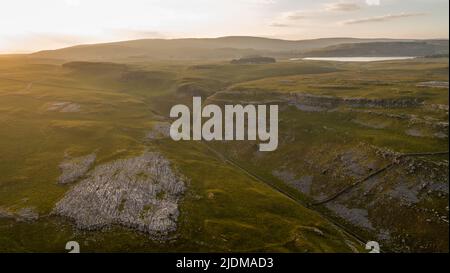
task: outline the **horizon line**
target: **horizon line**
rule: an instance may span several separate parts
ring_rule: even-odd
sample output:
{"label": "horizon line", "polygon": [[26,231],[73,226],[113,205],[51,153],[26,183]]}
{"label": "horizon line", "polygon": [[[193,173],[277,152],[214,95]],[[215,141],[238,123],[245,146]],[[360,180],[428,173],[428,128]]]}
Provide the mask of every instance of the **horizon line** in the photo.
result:
{"label": "horizon line", "polygon": [[308,41],[326,39],[350,39],[373,40],[433,40],[449,40],[449,37],[445,38],[390,38],[376,37],[368,38],[354,37],[342,36],[344,37],[334,36],[317,38],[299,39],[286,39],[270,37],[261,36],[241,35],[225,35],[227,36],[205,37],[189,37],[167,38],[144,38],[123,40],[119,40],[109,41],[94,43],[83,43],[71,45],[63,47],[35,50],[37,51],[16,51],[4,52],[0,51],[0,56],[24,55],[28,55],[40,52],[58,50],[82,46],[109,44],[125,42],[131,41],[152,40],[168,40],[166,41],[175,40],[200,39],[209,39],[232,38],[258,38],[272,40],[276,40],[292,42]]}

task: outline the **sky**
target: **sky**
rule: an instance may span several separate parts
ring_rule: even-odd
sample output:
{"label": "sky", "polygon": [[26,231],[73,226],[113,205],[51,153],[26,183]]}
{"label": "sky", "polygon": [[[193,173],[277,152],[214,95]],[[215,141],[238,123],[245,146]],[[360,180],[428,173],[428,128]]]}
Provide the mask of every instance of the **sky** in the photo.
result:
{"label": "sky", "polygon": [[224,36],[256,36],[294,40],[331,37],[388,38],[415,38],[419,39],[438,38],[448,38],[449,26],[449,0],[119,0],[1,0],[0,5],[0,53],[21,53],[65,47],[80,44],[147,38],[219,37]]}

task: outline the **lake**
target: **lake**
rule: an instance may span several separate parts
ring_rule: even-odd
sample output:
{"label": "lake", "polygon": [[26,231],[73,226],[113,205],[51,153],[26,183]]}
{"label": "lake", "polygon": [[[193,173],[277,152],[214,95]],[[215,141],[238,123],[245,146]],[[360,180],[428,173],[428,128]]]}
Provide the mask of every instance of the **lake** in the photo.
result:
{"label": "lake", "polygon": [[302,60],[307,60],[328,61],[349,62],[366,62],[381,61],[398,60],[402,60],[413,59],[417,57],[311,57],[309,58],[294,58],[290,59],[291,61]]}

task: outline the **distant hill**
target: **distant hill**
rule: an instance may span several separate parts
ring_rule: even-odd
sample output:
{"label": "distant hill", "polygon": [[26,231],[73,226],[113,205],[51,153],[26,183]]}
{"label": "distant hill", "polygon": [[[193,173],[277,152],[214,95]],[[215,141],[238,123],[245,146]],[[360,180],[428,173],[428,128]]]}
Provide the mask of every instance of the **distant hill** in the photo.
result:
{"label": "distant hill", "polygon": [[269,57],[256,56],[253,56],[249,57],[245,57],[238,59],[234,59],[229,63],[234,64],[256,64],[275,63],[276,61],[276,59]]}
{"label": "distant hill", "polygon": [[382,57],[405,56],[431,56],[448,54],[449,50],[449,44],[448,40],[428,40],[430,41],[386,42],[358,43],[349,43],[331,46],[320,49],[317,49],[301,54],[305,57]]}
{"label": "distant hill", "polygon": [[[417,43],[413,40],[371,39],[343,38],[329,38],[297,41],[241,36],[229,36],[231,37],[208,38],[164,39],[146,39],[96,44],[81,45],[54,50],[49,50],[37,52],[30,55],[32,57],[56,59],[71,61],[116,61],[120,60],[129,61],[164,60],[222,59],[226,60],[237,59],[243,56],[256,55],[268,56],[279,58],[297,57],[301,54],[318,52],[322,54],[329,54],[333,50],[342,50],[343,46],[348,55],[351,51],[361,49],[355,45],[362,43],[364,48],[373,43],[387,43],[408,42]],[[430,55],[434,54],[435,50],[420,50]],[[423,47],[434,47],[427,40]],[[403,44],[397,44],[398,48]],[[447,42],[447,53],[448,51],[448,40]]]}

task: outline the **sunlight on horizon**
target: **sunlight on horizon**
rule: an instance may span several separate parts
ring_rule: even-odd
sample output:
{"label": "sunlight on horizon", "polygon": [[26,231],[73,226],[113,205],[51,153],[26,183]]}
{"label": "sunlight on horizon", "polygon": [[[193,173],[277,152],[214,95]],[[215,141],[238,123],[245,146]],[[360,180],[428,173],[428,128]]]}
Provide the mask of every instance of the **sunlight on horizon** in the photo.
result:
{"label": "sunlight on horizon", "polygon": [[327,0],[309,1],[287,0],[242,0],[236,1],[218,0],[214,1],[204,0],[183,1],[179,0],[131,0],[125,1],[89,0],[44,0],[40,1],[6,0],[2,2],[2,13],[0,21],[0,53],[21,53],[65,47],[79,44],[107,42],[146,38],[177,38],[200,37],[241,36],[257,36],[295,40],[330,37],[393,38],[448,38],[448,0]]}

